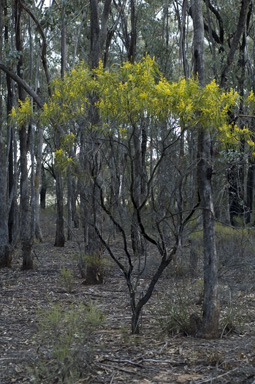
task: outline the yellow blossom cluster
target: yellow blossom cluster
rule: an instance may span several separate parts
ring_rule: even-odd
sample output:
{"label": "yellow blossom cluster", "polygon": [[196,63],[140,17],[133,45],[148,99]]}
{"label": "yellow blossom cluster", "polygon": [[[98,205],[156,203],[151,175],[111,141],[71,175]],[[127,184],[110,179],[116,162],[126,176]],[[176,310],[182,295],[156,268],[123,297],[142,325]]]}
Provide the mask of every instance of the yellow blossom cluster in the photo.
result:
{"label": "yellow blossom cluster", "polygon": [[16,121],[19,127],[29,122],[33,116],[33,106],[30,98],[29,97],[25,97],[27,98],[24,101],[20,100],[18,101],[19,103],[18,107],[15,109],[16,108],[12,108],[10,115],[10,118],[14,121]]}
{"label": "yellow blossom cluster", "polygon": [[75,160],[71,157],[70,156],[71,149],[74,144],[75,140],[75,135],[71,132],[67,134],[66,134],[61,137],[60,148],[55,150],[55,162],[58,167],[63,171],[67,170],[68,165],[76,163],[75,162]]}
{"label": "yellow blossom cluster", "polygon": [[51,86],[53,91],[52,96],[48,103],[44,104],[43,112],[40,117],[44,123],[58,124],[62,124],[70,123],[71,120],[74,120],[87,113],[88,99],[87,97],[89,88],[93,88],[94,81],[89,70],[84,64],[81,64],[74,69],[70,73],[65,75],[63,79],[58,78],[53,81]]}
{"label": "yellow blossom cluster", "polygon": [[[39,119],[46,124],[66,126],[77,119],[86,119],[91,104],[97,108],[103,122],[102,126],[104,130],[110,129],[109,121],[114,121],[119,128],[121,134],[127,135],[129,126],[146,117],[150,117],[150,121],[158,121],[170,118],[181,122],[182,127],[194,127],[198,124],[217,132],[220,140],[232,143],[244,138],[249,145],[254,145],[253,140],[248,129],[239,130],[237,126],[229,123],[229,113],[239,105],[239,95],[233,90],[223,91],[214,80],[204,87],[200,86],[196,78],[186,79],[182,78],[175,82],[168,81],[159,70],[154,58],[146,56],[139,62],[133,64],[126,62],[119,67],[113,66],[109,69],[104,69],[101,62],[97,68],[91,70],[82,63],[61,79],[56,79],[52,84],[52,95],[49,102],[45,104]],[[31,104],[29,98],[10,114],[21,123],[26,117],[31,115]],[[252,92],[246,102],[255,110],[255,97]]]}

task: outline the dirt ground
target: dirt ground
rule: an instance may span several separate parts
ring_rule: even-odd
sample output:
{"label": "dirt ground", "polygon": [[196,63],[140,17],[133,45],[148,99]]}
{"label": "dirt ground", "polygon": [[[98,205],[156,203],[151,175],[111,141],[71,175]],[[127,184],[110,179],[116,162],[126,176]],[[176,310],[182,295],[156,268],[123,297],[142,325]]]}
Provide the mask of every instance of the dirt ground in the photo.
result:
{"label": "dirt ground", "polygon": [[[112,384],[123,383],[127,384],[132,383],[146,384],[153,383],[192,383],[196,384],[209,383],[219,384],[228,383],[255,383],[255,320],[253,315],[255,307],[255,289],[251,286],[246,291],[236,289],[234,299],[241,308],[244,315],[242,329],[238,332],[226,335],[217,340],[206,340],[163,333],[159,323],[159,318],[162,314],[161,305],[165,296],[173,294],[176,284],[176,280],[166,275],[159,281],[153,296],[143,312],[142,319],[141,336],[130,336],[130,313],[128,297],[124,279],[116,268],[112,266],[107,269],[104,284],[96,286],[83,286],[76,260],[71,256],[77,251],[77,240],[68,241],[65,248],[57,248],[53,246],[54,238],[54,222],[48,221],[44,231],[44,243],[35,245],[35,269],[31,271],[20,271],[21,261],[19,248],[16,250],[13,261],[13,269],[0,269],[0,384],[21,383],[35,383],[26,368],[37,358],[38,346],[34,341],[37,330],[36,321],[38,307],[47,308],[50,302],[57,303],[87,303],[95,301],[105,316],[105,322],[102,328],[98,330],[95,345],[93,367],[84,377],[74,383],[107,383]],[[63,266],[73,271],[75,281],[72,293],[68,293],[61,287],[58,277]],[[185,277],[181,284],[186,284]]]}

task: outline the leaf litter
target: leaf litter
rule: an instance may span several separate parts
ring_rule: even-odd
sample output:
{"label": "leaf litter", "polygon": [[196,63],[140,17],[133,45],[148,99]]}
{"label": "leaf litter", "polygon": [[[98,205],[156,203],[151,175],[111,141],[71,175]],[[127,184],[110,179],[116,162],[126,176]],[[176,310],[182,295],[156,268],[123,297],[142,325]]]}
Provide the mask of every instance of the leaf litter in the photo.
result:
{"label": "leaf litter", "polygon": [[[255,315],[255,290],[242,294],[242,310],[250,313],[243,332],[224,336],[218,340],[206,340],[163,333],[159,325],[159,319],[162,311],[161,304],[168,293],[174,292],[175,281],[167,276],[160,280],[150,301],[143,311],[142,318],[141,335],[130,335],[130,315],[129,300],[124,280],[118,270],[111,265],[106,272],[104,285],[90,286],[83,285],[76,262],[72,256],[77,247],[76,241],[68,241],[65,247],[60,249],[53,246],[53,240],[50,236],[55,231],[48,228],[48,235],[43,243],[35,245],[35,269],[31,271],[21,271],[21,258],[19,249],[15,252],[12,269],[0,269],[0,380],[0,384],[21,383],[27,384],[34,382],[28,372],[27,367],[36,361],[40,346],[36,341],[38,307],[47,309],[51,303],[71,304],[96,302],[106,319],[103,328],[98,330],[93,352],[94,354],[93,369],[72,384],[84,383],[99,384],[103,383],[116,384],[128,383],[150,384],[155,383],[168,384],[188,383],[199,384],[207,383],[220,384],[255,383],[255,324],[252,320]],[[61,288],[58,277],[62,267],[72,270],[74,277],[74,287],[72,292],[68,293]],[[76,235],[82,237],[82,231]]]}

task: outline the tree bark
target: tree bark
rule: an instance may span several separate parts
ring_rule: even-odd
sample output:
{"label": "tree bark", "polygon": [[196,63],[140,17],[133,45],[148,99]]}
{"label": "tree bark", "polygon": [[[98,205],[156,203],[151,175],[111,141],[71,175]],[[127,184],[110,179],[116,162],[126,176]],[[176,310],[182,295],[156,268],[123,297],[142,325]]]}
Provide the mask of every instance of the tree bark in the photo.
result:
{"label": "tree bark", "polygon": [[[54,246],[59,247],[64,247],[65,243],[64,224],[64,214],[63,191],[63,183],[62,178],[61,171],[56,164],[55,174],[56,172],[56,191],[57,209],[56,230],[55,241]],[[62,20],[61,31],[61,77],[63,78],[65,74],[66,68],[66,38],[65,15],[65,7],[62,1],[62,7],[61,16]],[[56,145],[56,150],[60,149],[60,139],[61,135],[59,127],[57,127],[55,135]]]}
{"label": "tree bark", "polygon": [[[95,103],[97,99],[91,95],[90,106],[88,116],[89,126],[87,132],[87,143],[84,142],[84,153],[83,166],[89,176],[85,186],[85,190],[82,195],[85,201],[83,201],[84,227],[85,254],[88,258],[87,266],[82,265],[81,271],[85,271],[85,284],[98,284],[103,282],[99,267],[102,250],[102,245],[96,232],[96,228],[102,229],[102,213],[98,203],[99,198],[98,191],[95,185],[95,181],[101,178],[101,161],[100,150],[101,140],[97,129],[100,122],[100,118]],[[97,67],[102,55],[102,51],[107,35],[107,28],[109,15],[111,7],[111,0],[105,0],[104,5],[100,28],[98,0],[90,0],[91,28],[91,41],[90,56],[91,68]]]}
{"label": "tree bark", "polygon": [[43,101],[29,85],[22,77],[20,74],[17,74],[10,69],[1,61],[0,62],[0,69],[2,70],[8,75],[17,83],[19,88],[21,87],[22,88],[32,97],[34,101],[38,106],[39,108],[43,108],[44,104]]}
{"label": "tree bark", "polygon": [[59,247],[64,247],[65,243],[64,224],[64,207],[63,198],[62,179],[60,170],[56,169],[55,174],[56,172],[56,191],[57,209],[56,230],[55,241],[54,246]]}
{"label": "tree bark", "polygon": [[[28,181],[27,158],[27,136],[26,125],[24,124],[19,128],[20,152],[20,168],[21,172],[20,181],[20,198],[21,220],[20,222],[21,226],[21,230],[20,232],[22,245],[23,269],[33,269],[32,244],[32,240],[29,231],[29,198],[28,187],[29,181]],[[16,48],[20,53],[19,59],[17,67],[17,75],[21,80],[23,76],[23,56],[22,58],[23,47],[21,31],[21,6],[18,0],[15,5],[15,15],[16,37]],[[18,94],[21,101],[25,100],[24,88],[19,83],[18,88]]]}
{"label": "tree bark", "polygon": [[[1,216],[0,225],[0,267],[11,267],[11,255],[10,248],[8,240],[8,223],[7,208],[6,204],[7,198],[6,194],[7,192],[7,182],[5,160],[5,156],[4,137],[2,115],[2,95],[0,98],[0,218]],[[3,27],[2,23],[3,17],[3,12],[2,1],[0,4],[0,60],[2,56],[3,41],[3,37],[2,33]],[[0,88],[2,89],[3,86],[2,81],[2,76],[0,73]]]}
{"label": "tree bark", "polygon": [[233,38],[229,52],[227,58],[226,63],[222,71],[221,76],[220,86],[224,89],[227,80],[227,76],[228,74],[234,59],[235,54],[238,47],[239,42],[245,26],[247,15],[251,0],[242,0],[241,2],[241,6],[238,23],[236,31],[233,37]]}
{"label": "tree bark", "polygon": [[46,209],[46,199],[47,187],[47,183],[45,169],[43,165],[41,165],[41,180],[40,197],[40,208],[42,209]]}
{"label": "tree bark", "polygon": [[[220,311],[218,295],[217,264],[217,255],[215,239],[215,225],[214,210],[211,181],[213,164],[211,138],[208,130],[200,126],[198,128],[198,164],[197,168],[198,176],[198,186],[202,209],[203,219],[203,236],[204,258],[204,291],[203,314],[203,319],[202,323],[201,336],[208,338],[217,338],[219,335],[219,315]],[[205,85],[204,60],[204,26],[202,8],[202,0],[195,0],[192,5],[192,9],[194,28],[194,74],[198,76],[201,87]]]}

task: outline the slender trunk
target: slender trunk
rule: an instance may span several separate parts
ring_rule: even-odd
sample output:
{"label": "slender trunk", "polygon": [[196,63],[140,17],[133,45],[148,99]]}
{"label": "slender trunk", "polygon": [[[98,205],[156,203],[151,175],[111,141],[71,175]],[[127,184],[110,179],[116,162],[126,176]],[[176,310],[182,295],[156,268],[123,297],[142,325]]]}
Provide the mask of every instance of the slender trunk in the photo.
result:
{"label": "slender trunk", "polygon": [[56,191],[57,209],[56,230],[55,241],[54,246],[59,247],[64,247],[65,243],[64,226],[64,210],[63,195],[62,180],[61,171],[57,168],[55,172],[56,174]]}
{"label": "slender trunk", "polygon": [[132,63],[136,62],[135,61],[136,53],[136,42],[137,38],[136,21],[136,13],[135,0],[130,0],[131,2],[130,12],[131,24],[130,42],[128,50],[128,60]]}
{"label": "slender trunk", "polygon": [[[19,129],[20,151],[20,168],[21,172],[20,181],[20,198],[21,220],[20,222],[21,228],[22,256],[23,258],[23,269],[32,269],[33,267],[32,247],[33,243],[29,232],[29,224],[30,220],[29,215],[29,190],[28,186],[29,182],[28,180],[27,157],[27,135],[26,126],[24,123]],[[17,73],[22,80],[23,76],[23,59],[22,55],[23,47],[21,31],[21,6],[18,0],[15,5],[15,15],[16,37],[16,48],[20,53],[19,59],[17,67]],[[25,95],[23,87],[19,83],[18,88],[18,94],[21,101],[25,101]]]}
{"label": "slender trunk", "polygon": [[[17,193],[17,172],[15,175],[16,150],[16,141],[14,131],[14,127],[8,122],[7,133],[7,152],[8,162],[7,160],[8,168],[8,196],[9,200],[8,221],[8,238],[10,244],[14,244],[18,236],[18,220]],[[14,104],[13,82],[8,74],[6,74],[7,98],[6,108],[7,116],[11,113],[12,108]],[[9,27],[6,22],[4,34],[5,38],[5,45],[7,46],[10,44],[9,39],[11,35],[11,46],[14,51],[13,40],[13,28],[9,32]],[[4,16],[6,20],[8,14],[7,3],[5,0],[4,11]],[[12,24],[15,24],[13,19],[14,15],[12,15]]]}
{"label": "slender trunk", "polygon": [[40,189],[41,174],[42,168],[42,158],[43,136],[43,129],[40,125],[38,128],[38,141],[36,159],[35,181],[35,235],[37,239],[41,242],[43,241],[43,237],[40,225],[40,207],[39,203]]}
{"label": "slender trunk", "polygon": [[[10,248],[8,240],[8,220],[6,204],[7,181],[6,176],[5,155],[4,137],[2,115],[2,95],[0,98],[0,218],[1,216],[0,225],[0,267],[11,267],[11,257]],[[3,39],[2,32],[2,22],[3,10],[2,3],[0,3],[0,61],[2,58]],[[3,85],[2,83],[3,77],[0,72],[0,89],[2,89]]]}
{"label": "slender trunk", "polygon": [[[100,154],[101,140],[97,129],[100,122],[100,118],[95,104],[96,98],[91,96],[88,120],[91,128],[88,129],[87,146],[84,156],[84,161],[83,166],[90,177],[85,186],[87,193],[82,193],[86,200],[84,204],[84,218],[85,254],[89,257],[89,261],[86,266],[86,284],[97,284],[103,282],[99,267],[102,250],[101,243],[96,231],[96,227],[100,231],[102,231],[102,214],[98,202],[99,201],[98,188],[96,188],[96,183],[101,177],[101,159]],[[101,58],[103,48],[107,35],[107,29],[108,21],[111,5],[111,0],[105,0],[103,10],[101,22],[101,29],[100,26],[98,0],[90,0],[91,39],[90,54],[90,61],[92,69],[97,67]]]}
{"label": "slender trunk", "polygon": [[41,163],[41,180],[40,197],[40,208],[42,209],[46,209],[46,201],[47,185],[46,174],[44,166]]}
{"label": "slender trunk", "polygon": [[227,58],[226,63],[222,71],[221,76],[221,80],[220,85],[223,89],[225,85],[227,80],[227,76],[234,60],[235,53],[238,48],[239,41],[243,32],[245,25],[250,4],[251,0],[242,0],[241,2],[241,6],[237,28],[232,40],[230,49]]}
{"label": "slender trunk", "polygon": [[[198,186],[202,209],[203,217],[203,236],[204,258],[204,291],[203,314],[203,320],[201,332],[202,336],[208,338],[217,338],[219,329],[219,314],[220,312],[218,294],[217,267],[217,256],[215,238],[215,226],[214,209],[211,183],[213,162],[212,155],[212,145],[209,130],[200,126],[198,129],[198,164],[197,168],[198,176]],[[192,9],[194,29],[194,74],[198,75],[201,86],[204,86],[205,81],[204,68],[204,25],[202,9],[202,0],[195,0],[192,5]]]}
{"label": "slender trunk", "polygon": [[[56,182],[56,201],[57,209],[56,228],[55,241],[54,246],[59,247],[64,247],[65,245],[64,223],[64,210],[63,189],[63,182],[62,178],[61,171],[57,164],[56,164],[55,168]],[[56,145],[56,149],[60,149],[60,133],[57,129],[57,132],[55,133]]]}
{"label": "slender trunk", "polygon": [[[63,182],[62,178],[61,171],[57,165],[56,167],[55,173],[56,175],[56,191],[57,209],[56,230],[55,241],[54,246],[59,247],[64,247],[65,243],[64,224],[64,213],[63,190]],[[65,74],[66,68],[66,38],[65,15],[65,7],[62,2],[62,10],[61,17],[62,15],[61,38],[61,77],[63,78]],[[58,128],[55,133],[56,147],[57,150],[60,149],[60,139],[61,135],[60,133],[60,129]]]}
{"label": "slender trunk", "polygon": [[248,163],[247,185],[246,187],[247,189],[247,205],[248,211],[246,223],[251,223],[253,219],[253,199],[254,183],[255,163],[253,159],[249,158]]}
{"label": "slender trunk", "polygon": [[217,255],[215,239],[215,225],[214,208],[211,183],[212,171],[211,146],[211,138],[208,132],[201,127],[198,136],[198,184],[201,201],[201,205],[203,210],[203,235],[204,257],[204,290],[203,313],[203,323],[202,336],[208,338],[217,338],[219,335],[219,316],[220,312],[218,294],[217,263]]}
{"label": "slender trunk", "polygon": [[72,191],[73,193],[72,186],[72,180],[71,167],[69,164],[67,172],[67,185],[68,183],[67,189],[68,187],[67,196],[67,203],[68,219],[67,238],[68,240],[72,240],[72,199]]}

